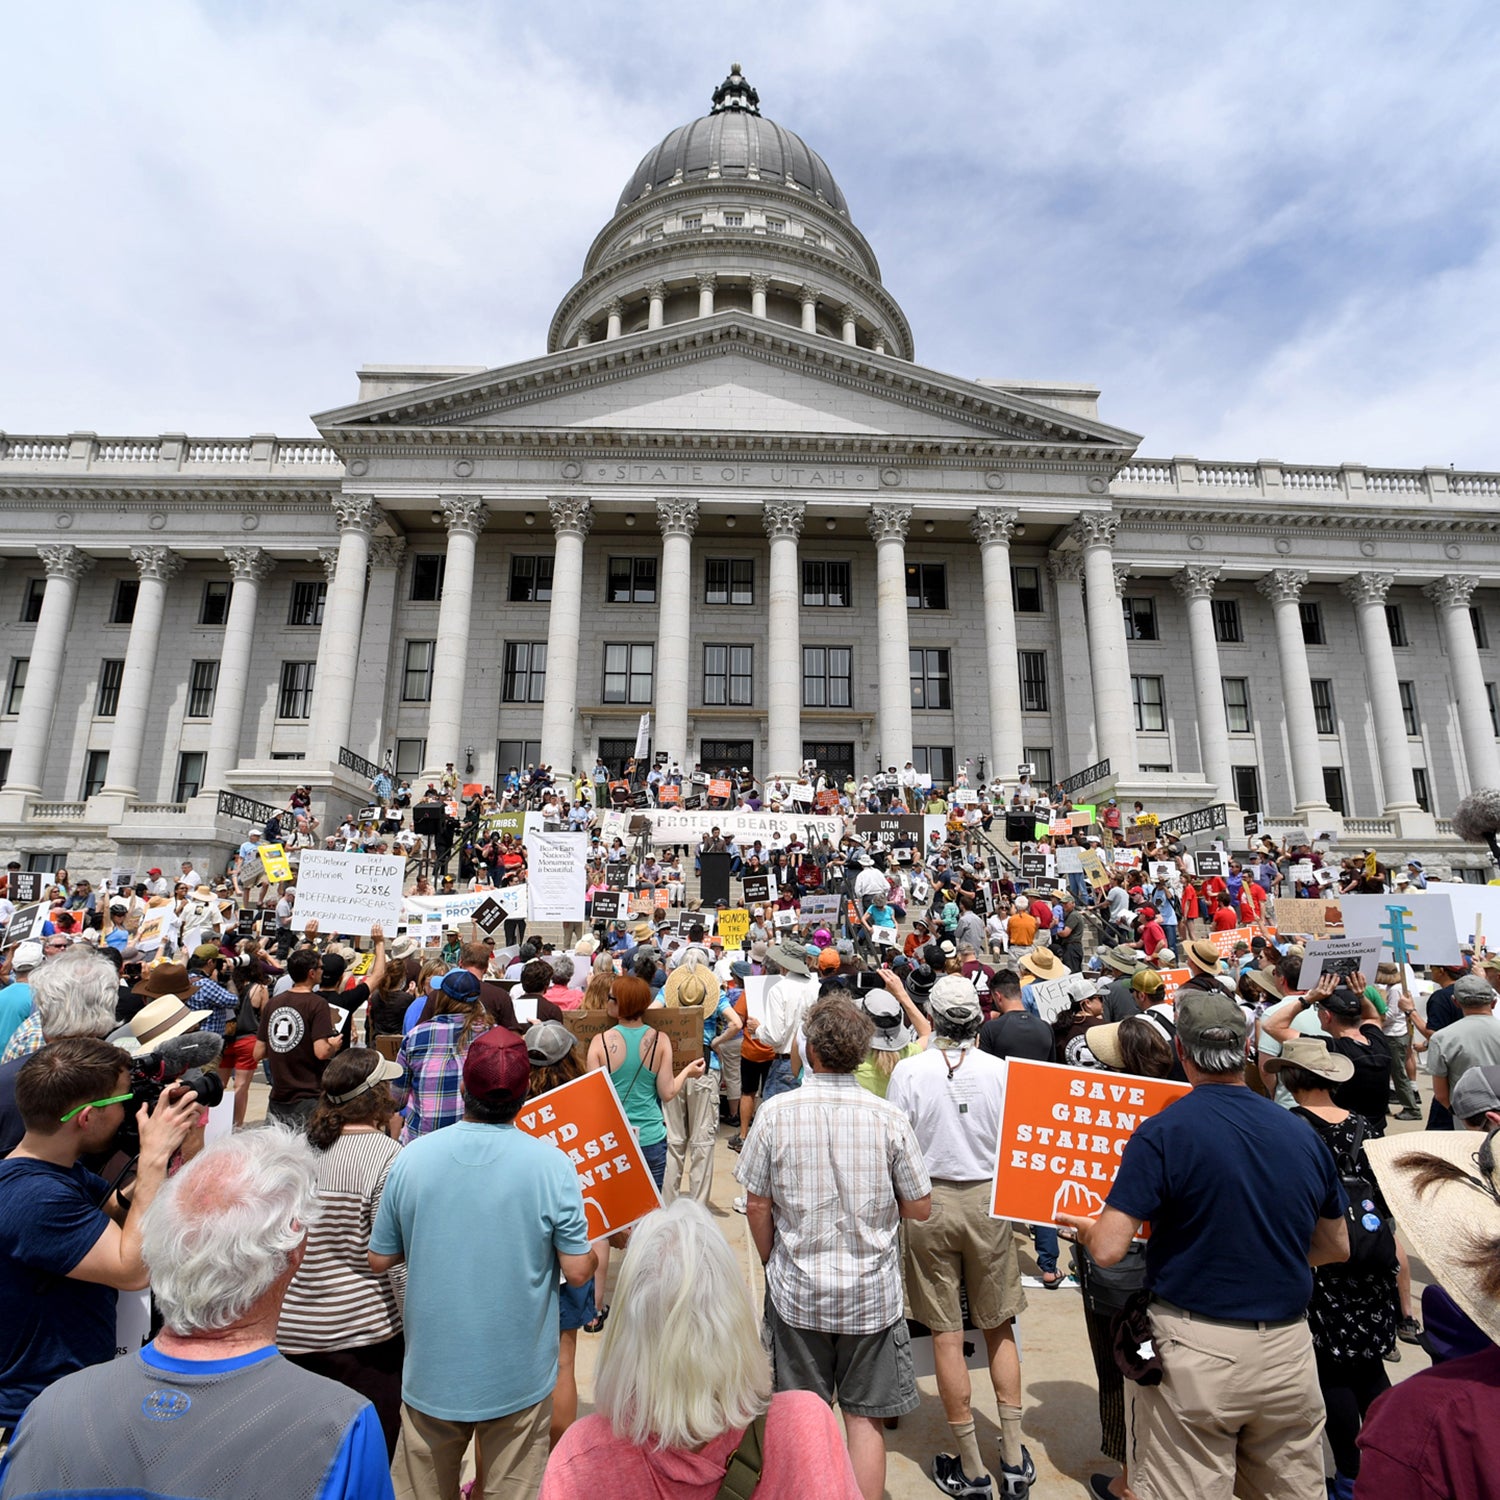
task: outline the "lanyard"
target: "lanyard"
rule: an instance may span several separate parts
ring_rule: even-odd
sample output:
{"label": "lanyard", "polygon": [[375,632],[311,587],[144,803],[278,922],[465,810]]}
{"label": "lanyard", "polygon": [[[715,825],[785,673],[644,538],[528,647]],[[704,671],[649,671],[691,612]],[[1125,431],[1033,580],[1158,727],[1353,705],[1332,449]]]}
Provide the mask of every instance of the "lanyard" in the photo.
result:
{"label": "lanyard", "polygon": [[[963,1065],[968,1055],[968,1048],[960,1048],[959,1053],[959,1059],[956,1064],[949,1062],[946,1050],[940,1050],[939,1055],[942,1059],[947,1070],[947,1081],[951,1092],[955,1075]],[[958,1103],[958,1114],[963,1115],[968,1114],[968,1104],[966,1100],[960,1099]]]}

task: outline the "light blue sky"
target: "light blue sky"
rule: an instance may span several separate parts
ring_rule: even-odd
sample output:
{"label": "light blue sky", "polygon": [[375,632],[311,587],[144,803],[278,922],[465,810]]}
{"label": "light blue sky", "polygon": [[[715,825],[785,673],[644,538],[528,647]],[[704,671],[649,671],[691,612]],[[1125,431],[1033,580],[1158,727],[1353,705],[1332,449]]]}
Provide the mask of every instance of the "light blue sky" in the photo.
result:
{"label": "light blue sky", "polygon": [[802,134],[829,162],[913,325],[919,362],[962,375],[1091,381],[1103,387],[1101,416],[1144,434],[1143,455],[1500,468],[1500,9],[1480,3],[1056,4],[605,4],[415,3],[74,3],[9,7],[0,129],[9,144],[0,211],[0,430],[303,434],[309,413],[350,401],[360,362],[501,364],[541,353],[548,321],[638,158],[669,129],[700,113],[733,58],[760,90],[764,113]]}

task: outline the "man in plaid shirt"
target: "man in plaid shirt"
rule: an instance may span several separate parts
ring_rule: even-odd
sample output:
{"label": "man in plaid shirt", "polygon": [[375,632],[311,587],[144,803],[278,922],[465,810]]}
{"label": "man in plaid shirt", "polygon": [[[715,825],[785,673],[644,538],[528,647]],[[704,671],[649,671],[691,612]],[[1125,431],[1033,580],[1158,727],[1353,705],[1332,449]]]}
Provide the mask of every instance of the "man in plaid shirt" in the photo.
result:
{"label": "man in plaid shirt", "polygon": [[186,1006],[206,1013],[199,1030],[224,1036],[229,1022],[236,1016],[240,1007],[240,998],[218,981],[226,963],[217,944],[205,943],[194,949],[187,966],[190,990],[182,996]]}
{"label": "man in plaid shirt", "polygon": [[803,1028],[808,1068],[801,1087],[763,1102],[745,1143],[736,1175],[747,1191],[747,1219],[766,1272],[766,1314],[777,1390],[812,1390],[843,1411],[853,1468],[864,1497],[875,1500],[884,1492],[886,1460],[882,1419],[909,1413],[918,1405],[903,1299],[898,1233],[900,1219],[926,1220],[932,1188],[917,1137],[904,1113],[859,1085],[853,1075],[869,1049],[875,1026],[849,999],[835,995],[817,1001],[807,1012]]}

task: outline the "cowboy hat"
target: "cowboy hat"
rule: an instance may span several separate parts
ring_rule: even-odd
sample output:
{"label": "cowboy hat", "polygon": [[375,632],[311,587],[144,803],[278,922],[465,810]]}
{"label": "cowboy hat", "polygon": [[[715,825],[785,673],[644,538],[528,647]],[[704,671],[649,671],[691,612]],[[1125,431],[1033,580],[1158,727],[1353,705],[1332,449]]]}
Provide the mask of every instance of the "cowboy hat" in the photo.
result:
{"label": "cowboy hat", "polygon": [[808,966],[803,956],[780,944],[771,946],[767,951],[767,961],[782,969],[801,976],[807,976],[809,972]]}
{"label": "cowboy hat", "polygon": [[1102,962],[1117,974],[1130,975],[1144,962],[1144,956],[1141,951],[1129,944],[1118,944],[1106,951],[1102,956]]}
{"label": "cowboy hat", "polygon": [[663,996],[666,1006],[688,1008],[701,1007],[706,1016],[716,1008],[721,992],[721,983],[711,968],[701,963],[693,965],[682,963],[672,970],[666,981]]}
{"label": "cowboy hat", "polygon": [[1296,1067],[1334,1084],[1347,1082],[1354,1074],[1353,1060],[1343,1054],[1330,1051],[1325,1038],[1310,1036],[1290,1038],[1283,1043],[1280,1055],[1263,1058],[1263,1066],[1268,1073],[1277,1073],[1286,1067]]}
{"label": "cowboy hat", "polygon": [[1045,948],[1035,948],[1020,958],[1020,967],[1036,978],[1045,981],[1066,978],[1070,971],[1054,952]]}
{"label": "cowboy hat", "polygon": [[199,1027],[207,1017],[208,1012],[189,1009],[176,995],[166,994],[145,1004],[128,1023],[130,1035],[141,1050],[147,1050],[163,1041]]}
{"label": "cowboy hat", "polygon": [[133,987],[133,993],[152,1000],[168,996],[184,998],[192,994],[193,990],[186,967],[179,964],[161,964],[151,969],[139,984]]}

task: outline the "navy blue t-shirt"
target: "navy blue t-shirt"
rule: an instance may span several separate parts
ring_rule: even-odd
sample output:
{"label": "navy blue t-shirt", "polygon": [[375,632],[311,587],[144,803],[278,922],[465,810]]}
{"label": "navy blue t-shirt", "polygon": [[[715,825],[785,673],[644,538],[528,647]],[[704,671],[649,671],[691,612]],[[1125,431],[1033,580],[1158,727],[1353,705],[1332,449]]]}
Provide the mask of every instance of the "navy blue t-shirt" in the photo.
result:
{"label": "navy blue t-shirt", "polygon": [[103,1285],[66,1278],[105,1233],[109,1220],[97,1206],[106,1193],[106,1182],[79,1164],[70,1169],[29,1159],[0,1160],[0,1427],[13,1428],[32,1399],[45,1387],[72,1371],[113,1359],[116,1349],[116,1291]]}
{"label": "navy blue t-shirt", "polygon": [[1235,1320],[1282,1320],[1303,1315],[1312,1293],[1312,1271],[1306,1259],[1318,1217],[1341,1217],[1347,1204],[1331,1155],[1319,1137],[1288,1111],[1242,1086],[1200,1085],[1139,1126],[1126,1145],[1107,1206],[1150,1224],[1146,1284],[1158,1296],[1201,1316]]}

